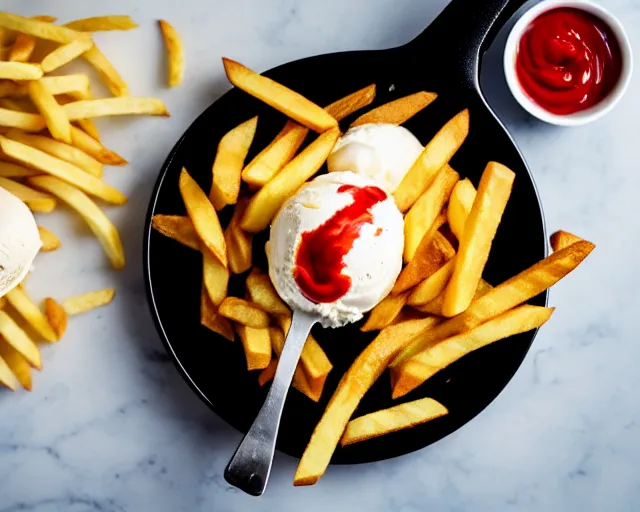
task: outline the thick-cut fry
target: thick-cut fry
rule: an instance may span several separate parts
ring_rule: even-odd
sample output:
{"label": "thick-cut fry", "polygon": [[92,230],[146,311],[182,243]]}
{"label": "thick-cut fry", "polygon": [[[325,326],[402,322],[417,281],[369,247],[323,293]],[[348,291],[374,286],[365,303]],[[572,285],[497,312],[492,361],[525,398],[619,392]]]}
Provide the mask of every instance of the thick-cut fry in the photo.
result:
{"label": "thick-cut fry", "polygon": [[396,295],[390,294],[385,298],[372,309],[365,323],[361,326],[360,331],[367,332],[382,329],[392,324],[406,304],[408,298],[409,292],[404,292]]}
{"label": "thick-cut fry", "polygon": [[255,188],[263,186],[285,166],[292,159],[309,132],[309,129],[291,120],[286,123],[284,127],[272,142],[249,162],[242,172],[242,179]]}
{"label": "thick-cut fry", "polygon": [[261,309],[272,315],[279,316],[277,315],[287,316],[291,315],[291,312],[286,304],[280,298],[272,284],[268,275],[262,272],[258,268],[254,268],[247,278],[246,283],[246,287],[250,300],[259,305]]}
{"label": "thick-cut fry", "polygon": [[37,132],[43,130],[46,126],[45,120],[41,115],[23,112],[20,112],[4,108],[0,108],[0,126],[4,126],[17,128],[31,132]]}
{"label": "thick-cut fry", "polygon": [[407,301],[408,305],[413,306],[418,306],[426,304],[434,300],[444,291],[449,280],[453,272],[455,261],[455,257],[447,262],[434,273],[423,281],[411,291]]}
{"label": "thick-cut fry", "polygon": [[67,115],[63,109],[57,102],[46,86],[41,82],[35,80],[29,83],[29,96],[43,117],[51,134],[54,138],[70,144],[71,142],[71,127]]}
{"label": "thick-cut fry", "polygon": [[10,157],[65,181],[86,192],[113,204],[123,204],[127,202],[127,196],[106,184],[96,177],[91,175],[74,165],[27,145],[4,137],[0,137],[0,148]]}
{"label": "thick-cut fry", "polygon": [[494,162],[490,162],[483,173],[479,185],[477,194],[465,225],[456,260],[454,271],[446,289],[443,310],[444,316],[451,317],[463,312],[470,304],[488,258],[492,243],[511,192],[515,174],[506,167]]}
{"label": "thick-cut fry", "polygon": [[[442,316],[442,309],[444,302],[444,290],[436,297],[425,304],[412,306],[421,312],[439,316]],[[475,292],[473,299],[475,300],[481,297],[494,288],[488,283],[482,279],[481,279]]]}
{"label": "thick-cut fry", "polygon": [[4,311],[0,309],[0,335],[16,350],[28,361],[30,365],[37,369],[41,369],[41,357],[40,352],[37,346],[9,315]]}
{"label": "thick-cut fry", "polygon": [[51,72],[75,59],[93,47],[93,40],[89,37],[80,38],[59,47],[50,53],[42,60],[41,65],[42,70],[45,74]]}
{"label": "thick-cut fry", "polygon": [[110,303],[115,296],[115,289],[108,288],[101,290],[90,292],[67,299],[62,302],[62,306],[67,315],[72,316],[87,312]]}
{"label": "thick-cut fry", "polygon": [[176,29],[165,20],[159,20],[159,24],[167,50],[168,60],[168,85],[171,87],[177,86],[182,82],[184,74],[184,52],[182,43],[179,35]]}
{"label": "thick-cut fry", "polygon": [[80,32],[95,32],[99,31],[126,30],[136,29],[139,26],[133,21],[130,16],[124,15],[109,15],[107,16],[98,16],[75,20],[64,24],[64,27]]}
{"label": "thick-cut fry", "polygon": [[422,332],[408,340],[410,344],[398,357],[393,363],[394,367],[431,345],[441,340],[464,332],[521,304],[546,290],[572,271],[584,260],[596,246],[588,241],[580,241],[564,249],[558,251],[492,289],[482,297],[475,300],[465,312],[444,322],[429,332]]}
{"label": "thick-cut fry", "polygon": [[200,250],[200,244],[198,236],[189,217],[185,216],[155,214],[152,219],[152,228],[165,236],[171,238],[188,247],[196,250]]}
{"label": "thick-cut fry", "polygon": [[222,265],[218,259],[214,256],[205,248],[202,249],[203,261],[203,283],[210,299],[216,308],[220,305],[227,295],[229,276],[229,272],[227,268]]}
{"label": "thick-cut fry", "polygon": [[33,64],[18,62],[0,62],[0,79],[21,80],[36,80],[42,77],[43,72],[40,66]]}
{"label": "thick-cut fry", "polygon": [[231,220],[225,231],[225,239],[227,247],[227,256],[230,270],[235,274],[240,274],[250,269],[252,265],[252,250],[253,234],[245,231],[240,228],[240,223],[248,202],[245,197],[238,202]]}
{"label": "thick-cut fry", "polygon": [[11,345],[0,338],[0,384],[4,385],[15,391],[16,386],[15,383],[16,378],[25,390],[32,391],[32,386],[31,367],[25,358],[15,349]]}
{"label": "thick-cut fry", "polygon": [[17,130],[10,130],[6,135],[6,137],[38,149],[72,164],[82,169],[93,176],[101,177],[103,172],[103,165],[95,159],[74,146],[61,142],[45,136],[25,133]]}
{"label": "thick-cut fry", "polygon": [[203,243],[222,264],[223,266],[227,267],[227,256],[226,245],[223,232],[215,209],[205,194],[184,168],[183,168],[180,175],[179,182],[179,188],[189,216],[200,239]]}
{"label": "thick-cut fry", "polygon": [[216,210],[220,210],[226,206],[237,202],[240,189],[241,177],[245,159],[248,153],[256,131],[258,117],[256,116],[239,125],[224,135],[220,140],[212,168],[212,184],[209,197]]}
{"label": "thick-cut fry", "polygon": [[36,39],[32,36],[24,34],[18,34],[14,43],[10,50],[8,57],[8,60],[12,62],[28,62],[36,45]]}
{"label": "thick-cut fry", "polygon": [[55,25],[47,21],[41,21],[40,19],[28,18],[5,12],[0,12],[0,27],[39,38],[65,44],[79,38],[86,37],[81,33],[62,26]]}
{"label": "thick-cut fry", "polygon": [[317,172],[326,160],[341,132],[335,128],[322,134],[289,163],[271,180],[254,195],[249,204],[241,223],[243,229],[250,232],[257,232],[266,228],[284,202],[290,197],[312,176]]}
{"label": "thick-cut fry", "polygon": [[437,98],[437,94],[423,91],[422,91],[402,97],[384,104],[362,115],[351,124],[352,127],[370,123],[386,123],[400,125],[402,124],[425,108]]}
{"label": "thick-cut fry", "polygon": [[345,446],[377,437],[386,434],[413,427],[427,422],[448,414],[448,409],[438,402],[430,398],[424,398],[371,413],[352,420],[348,423],[340,441],[341,445]]}
{"label": "thick-cut fry", "polygon": [[61,245],[59,238],[53,233],[47,229],[41,226],[38,226],[39,233],[41,240],[42,244],[41,251],[52,251],[58,249]]}
{"label": "thick-cut fry", "polygon": [[62,306],[52,298],[45,298],[45,313],[48,321],[59,339],[61,339],[66,331],[68,320],[67,314]]}
{"label": "thick-cut fry", "polygon": [[267,314],[260,309],[258,305],[236,297],[226,297],[219,306],[219,314],[239,324],[255,328],[265,328],[269,326],[269,318]]}
{"label": "thick-cut fry", "polygon": [[583,239],[567,231],[559,230],[551,235],[550,240],[550,244],[553,251],[557,251],[565,248]]}
{"label": "thick-cut fry", "polygon": [[447,210],[447,218],[451,230],[458,240],[461,240],[467,218],[476,196],[476,189],[467,177],[456,184],[449,198],[449,202]]}
{"label": "thick-cut fry", "polygon": [[393,388],[393,398],[399,398],[414,389],[436,373],[471,352],[502,339],[540,327],[549,319],[555,309],[528,305],[522,305],[464,333],[446,339],[428,348],[406,361],[402,366]]}
{"label": "thick-cut fry", "polygon": [[125,254],[119,234],[117,230],[104,213],[86,194],[61,180],[52,176],[28,177],[29,183],[54,195],[69,205],[72,209],[76,210],[87,223],[100,242],[114,269],[122,269],[125,264]]}
{"label": "thick-cut fry", "polygon": [[76,95],[80,97],[88,97],[90,94],[90,85],[89,76],[82,74],[74,74],[72,75],[50,76],[42,77],[40,80],[47,88],[52,95],[58,95],[67,94]]}
{"label": "thick-cut fry", "polygon": [[298,93],[264,76],[258,74],[239,63],[223,57],[223,62],[226,74],[232,84],[273,107],[303,125],[319,133],[337,127],[337,121],[323,109]]}
{"label": "thick-cut fry", "polygon": [[21,183],[6,178],[0,177],[0,186],[22,200],[32,211],[42,213],[49,213],[55,209],[57,202],[52,196],[33,189]]}
{"label": "thick-cut fry", "polygon": [[438,171],[448,162],[465,140],[469,130],[469,112],[466,108],[449,121],[443,127],[425,147],[423,151],[395,191],[394,196],[399,209],[403,212],[407,211],[427,188]]}
{"label": "thick-cut fry", "polygon": [[94,43],[94,46],[83,54],[82,57],[97,70],[104,83],[115,96],[129,96],[129,91],[126,83],[115,68],[103,53],[99,49]]}
{"label": "thick-cut fry", "polygon": [[108,165],[120,166],[127,165],[127,161],[119,155],[103,146],[100,142],[96,140],[80,129],[72,125],[71,130],[72,144],[76,147],[102,163]]}
{"label": "thick-cut fry", "polygon": [[8,301],[19,314],[48,342],[55,342],[59,339],[45,316],[40,310],[38,306],[32,301],[22,286],[17,286],[7,293],[6,297]]}
{"label": "thick-cut fry", "polygon": [[31,176],[35,176],[41,173],[39,171],[25,167],[21,165],[8,162],[0,161],[0,177],[9,178],[22,178]]}
{"label": "thick-cut fry", "polygon": [[255,328],[240,324],[236,324],[236,328],[244,348],[247,364],[247,369],[250,370],[264,369],[268,366],[271,360],[271,342],[268,328]]}
{"label": "thick-cut fry", "polygon": [[404,227],[405,233],[404,259],[407,263],[413,259],[422,240],[431,227],[446,203],[455,185],[459,179],[459,174],[447,165],[441,169],[427,189],[411,207],[405,217]]}
{"label": "thick-cut fry", "polygon": [[203,286],[201,294],[201,324],[211,330],[221,335],[230,341],[235,341],[235,334],[233,325],[230,321],[218,314],[217,309],[211,301],[207,292]]}
{"label": "thick-cut fry", "polygon": [[70,120],[121,115],[139,115],[143,114],[150,115],[160,115],[168,117],[169,114],[162,100],[156,98],[124,97],[89,100],[82,100],[67,104],[62,107]]}
{"label": "thick-cut fry", "polygon": [[324,108],[333,118],[335,118],[338,122],[360,109],[371,104],[375,98],[376,94],[376,84],[372,84],[336,101]]}

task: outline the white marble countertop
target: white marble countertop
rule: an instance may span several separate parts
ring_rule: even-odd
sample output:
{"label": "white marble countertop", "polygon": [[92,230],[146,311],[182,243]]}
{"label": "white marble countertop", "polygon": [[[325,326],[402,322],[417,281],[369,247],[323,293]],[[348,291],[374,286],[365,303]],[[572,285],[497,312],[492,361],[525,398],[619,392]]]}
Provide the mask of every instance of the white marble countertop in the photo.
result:
{"label": "white marble countertop", "polygon": [[[135,95],[161,95],[172,113],[172,118],[99,121],[106,143],[131,161],[130,167],[108,169],[107,180],[131,196],[129,206],[108,212],[123,233],[128,259],[127,269],[119,274],[107,269],[100,248],[78,220],[58,213],[41,220],[62,237],[63,249],[41,256],[28,285],[36,297],[68,295],[115,284],[118,299],[111,306],[74,319],[63,343],[43,348],[44,370],[35,375],[34,392],[0,392],[0,511],[75,512],[307,511],[401,511],[634,512],[640,509],[640,386],[638,326],[640,280],[635,251],[640,242],[640,221],[637,217],[640,182],[635,150],[640,103],[638,72],[622,104],[606,118],[585,128],[558,129],[535,122],[515,106],[499,73],[503,34],[485,60],[484,81],[490,101],[511,129],[537,179],[549,229],[566,228],[594,241],[598,247],[581,269],[553,289],[550,303],[558,308],[509,386],[489,408],[464,428],[429,448],[398,459],[355,467],[332,467],[315,487],[294,489],[291,484],[296,461],[279,454],[268,491],[261,499],[250,498],[226,484],[221,473],[241,437],[214,415],[187,387],[169,360],[150,320],[142,280],[141,244],[144,216],[154,180],[168,151],[191,121],[228,87],[219,57],[224,53],[260,71],[299,57],[339,50],[383,48],[400,44],[415,36],[439,11],[447,0],[270,0],[181,0],[113,0],[109,2],[66,0],[3,0],[2,9],[26,15],[54,14],[65,20],[101,14],[131,14],[142,28],[128,33],[101,33],[95,38],[126,79]],[[172,91],[164,88],[163,53],[156,19],[169,19],[183,35],[187,60],[186,83]],[[635,48],[640,50],[640,4],[635,0],[602,0],[625,23]]]}

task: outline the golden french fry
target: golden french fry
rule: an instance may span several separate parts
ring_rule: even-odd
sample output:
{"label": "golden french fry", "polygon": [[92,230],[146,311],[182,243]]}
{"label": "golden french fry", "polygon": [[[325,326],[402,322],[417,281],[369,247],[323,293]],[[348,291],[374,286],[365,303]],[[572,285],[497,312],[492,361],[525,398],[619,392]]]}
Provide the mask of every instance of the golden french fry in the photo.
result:
{"label": "golden french fry", "polygon": [[[439,316],[443,316],[442,309],[444,302],[444,290],[436,297],[425,304],[415,305],[413,307],[421,312]],[[482,279],[481,279],[475,292],[473,300],[475,300],[481,297],[494,288],[488,283]]]}
{"label": "golden french fry", "polygon": [[269,382],[274,378],[278,363],[278,359],[271,359],[271,360],[268,366],[260,372],[258,379],[259,385],[262,387]]}
{"label": "golden french fry", "polygon": [[212,168],[212,184],[209,197],[216,210],[220,210],[227,205],[236,203],[239,195],[241,180],[242,169],[256,131],[258,118],[256,116],[239,125],[224,135],[220,140]]}
{"label": "golden french fry", "polygon": [[549,319],[555,309],[528,305],[522,305],[464,333],[445,339],[421,352],[409,359],[400,367],[393,389],[393,398],[399,398],[414,389],[436,373],[469,353],[499,340],[540,327]]}
{"label": "golden french fry", "polygon": [[87,312],[102,306],[109,305],[115,296],[115,289],[108,288],[101,290],[90,292],[67,299],[62,302],[62,306],[67,315],[72,316]]}
{"label": "golden french fry", "polygon": [[550,244],[553,251],[557,251],[565,248],[583,239],[567,231],[559,230],[551,235],[550,240]]}
{"label": "golden french fry", "polygon": [[68,320],[67,314],[62,306],[52,298],[45,298],[45,313],[48,321],[59,339],[61,339],[66,331]]}
{"label": "golden french fry", "polygon": [[411,291],[406,304],[412,306],[418,306],[426,304],[434,300],[444,291],[453,271],[455,263],[455,257],[448,261],[434,273],[425,279]]}
{"label": "golden french fry", "polygon": [[0,335],[16,350],[28,361],[30,365],[37,369],[41,369],[41,357],[40,352],[37,346],[9,315],[4,311],[0,309]]}
{"label": "golden french fry", "polygon": [[119,155],[103,146],[102,144],[80,129],[72,125],[71,130],[72,145],[93,157],[100,162],[104,164],[118,166],[127,165],[127,161]]}
{"label": "golden french fry", "polygon": [[446,203],[455,185],[459,180],[459,174],[446,164],[437,174],[427,189],[418,199],[409,210],[405,216],[404,228],[405,232],[404,261],[408,262],[413,259],[422,240],[431,227]]}
{"label": "golden french fry", "polygon": [[382,329],[392,324],[406,304],[408,298],[409,292],[404,292],[396,295],[390,294],[374,307],[371,311],[365,323],[361,326],[360,331],[367,332]]}
{"label": "golden french fry", "polygon": [[89,135],[96,140],[100,142],[100,134],[94,122],[90,119],[80,119],[73,122]]}
{"label": "golden french fry", "polygon": [[[333,367],[331,363],[322,348],[311,334],[306,341],[301,354],[300,361],[308,379],[309,385],[313,387],[315,381],[321,381],[327,377]],[[286,337],[288,333],[291,325],[291,312],[286,316],[279,316],[275,318]]]}
{"label": "golden french fry", "polygon": [[223,63],[228,79],[232,84],[271,106],[301,124],[319,133],[337,127],[337,121],[323,109],[298,93],[264,76],[258,74],[239,63],[223,57]]}
{"label": "golden french fry", "polygon": [[252,197],[241,223],[242,229],[249,232],[258,232],[266,228],[284,202],[290,197],[312,176],[317,172],[326,160],[340,134],[339,129],[325,131],[312,143],[290,162],[274,177]]}
{"label": "golden french fry", "polygon": [[32,36],[24,34],[18,34],[13,45],[10,50],[7,61],[16,62],[28,62],[36,45],[36,39]]}
{"label": "golden french fry", "polygon": [[234,297],[226,297],[219,306],[219,314],[239,324],[244,325],[258,329],[269,327],[269,317],[264,311],[260,309],[258,305],[242,299]]}
{"label": "golden french fry", "polygon": [[215,307],[219,307],[227,295],[229,276],[229,270],[221,264],[219,260],[206,249],[202,249],[203,261],[203,283],[210,299]]}
{"label": "golden french fry", "polygon": [[53,71],[72,61],[93,47],[93,40],[89,37],[80,38],[59,47],[50,53],[42,60],[41,65],[42,70],[45,74]]}
{"label": "golden french fry", "polygon": [[447,210],[447,218],[451,230],[458,240],[461,240],[466,221],[476,196],[476,189],[467,177],[457,183],[451,193]]}
{"label": "golden french fry", "polygon": [[165,20],[159,20],[159,24],[167,50],[168,58],[168,85],[171,87],[177,86],[182,82],[184,74],[184,55],[183,46],[179,35],[176,29]]}
{"label": "golden french fry", "polygon": [[152,227],[157,231],[163,235],[173,239],[188,247],[196,250],[200,250],[200,244],[198,236],[189,217],[185,216],[155,214],[152,219]]}
{"label": "golden french fry", "polygon": [[0,108],[0,126],[4,126],[18,128],[26,131],[35,132],[43,130],[46,126],[45,120],[41,115],[23,112],[20,112],[4,108]]}
{"label": "golden french fry", "polygon": [[376,94],[376,84],[371,84],[332,103],[324,108],[335,120],[340,121],[360,109],[371,104],[375,98]]}
{"label": "golden french fry", "polygon": [[250,300],[258,305],[266,312],[276,316],[280,315],[285,316],[291,315],[290,309],[282,300],[277,293],[268,275],[262,272],[258,268],[254,268],[246,279],[246,287]]}
{"label": "golden french fry", "polygon": [[189,216],[200,239],[203,243],[222,264],[225,267],[227,267],[227,256],[226,245],[223,232],[215,209],[205,194],[184,168],[183,168],[180,175],[179,182],[179,188]]}
{"label": "golden french fry", "polygon": [[119,234],[117,230],[104,213],[86,194],[61,180],[52,176],[36,176],[28,179],[30,184],[49,192],[63,201],[76,211],[87,223],[92,231],[96,236],[110,261],[113,268],[118,269],[124,268],[125,262],[125,254]]}
{"label": "golden french fry", "polygon": [[45,152],[60,159],[70,163],[80,168],[90,174],[97,177],[101,177],[103,173],[103,168],[102,164],[92,157],[75,147],[42,135],[28,134],[14,129],[9,131],[5,136],[11,139]]}
{"label": "golden french fry", "polygon": [[402,212],[406,212],[427,188],[438,171],[448,162],[465,140],[469,130],[469,110],[465,109],[445,124],[429,143],[425,147],[423,151],[406,175],[394,193],[395,201]]}
{"label": "golden french fry", "polygon": [[488,258],[493,239],[496,233],[512,189],[515,174],[505,166],[491,161],[485,169],[480,181],[477,194],[465,225],[456,260],[454,271],[445,291],[443,310],[443,315],[449,317],[455,316],[465,310],[470,304]]}
{"label": "golden french fry", "polygon": [[54,138],[70,144],[71,142],[71,127],[69,120],[63,107],[58,104],[53,96],[42,82],[34,80],[29,83],[29,96],[43,117],[51,134]]}
{"label": "golden french fry", "polygon": [[398,125],[402,124],[425,108],[437,98],[437,94],[423,91],[422,91],[402,97],[384,104],[362,115],[351,124],[352,127],[370,123],[386,123]]}
{"label": "golden french fry", "polygon": [[25,358],[15,349],[11,345],[0,338],[0,384],[4,385],[15,391],[16,386],[16,378],[25,390],[32,391],[32,386],[31,367]]}
{"label": "golden french fry", "polygon": [[111,15],[107,16],[98,16],[75,20],[64,24],[64,27],[80,32],[112,31],[113,30],[129,30],[137,28],[138,24],[133,21],[130,16],[124,15]]}
{"label": "golden french fry", "polygon": [[448,409],[438,402],[430,398],[423,398],[371,413],[352,420],[348,423],[340,441],[341,445],[345,446],[416,426],[448,414]]}
{"label": "golden french fry", "polygon": [[227,247],[227,255],[229,267],[234,274],[239,274],[249,270],[252,266],[252,250],[253,234],[243,231],[240,227],[240,221],[245,211],[248,200],[245,197],[238,202],[231,220],[225,231],[225,239]]}
{"label": "golden french fry", "polygon": [[127,85],[118,72],[104,54],[103,54],[95,44],[92,48],[85,52],[82,56],[85,60],[97,70],[104,83],[115,96],[129,96],[129,91]]}
{"label": "golden french fry", "polygon": [[47,88],[52,95],[70,94],[79,96],[80,97],[86,97],[90,95],[90,87],[89,76],[82,74],[75,74],[71,75],[51,76],[43,76],[40,80]]}
{"label": "golden french fry", "polygon": [[32,301],[22,286],[17,286],[7,293],[6,297],[8,301],[13,307],[35,330],[39,334],[48,342],[54,342],[58,341],[58,337],[45,316],[40,310],[38,306]]}
{"label": "golden french fry", "polygon": [[9,162],[0,161],[0,177],[9,178],[22,178],[31,176],[35,176],[41,173],[39,171],[25,167],[21,165]]}
{"label": "golden french fry", "polygon": [[0,98],[9,97],[18,97],[26,95],[27,93],[26,83],[17,83],[10,80],[0,80]]}
{"label": "golden french fry", "polygon": [[0,186],[22,200],[32,211],[42,213],[49,213],[54,210],[57,204],[56,199],[49,195],[33,189],[23,184],[7,178],[0,177]]}
{"label": "golden french fry", "polygon": [[127,199],[125,195],[74,165],[27,145],[4,137],[0,137],[0,146],[4,153],[12,158],[65,181],[86,192],[102,199],[107,202],[120,205],[126,203]]}
{"label": "golden french fry", "polygon": [[86,37],[85,35],[81,33],[62,26],[55,25],[48,21],[43,21],[43,19],[27,18],[5,12],[0,12],[0,27],[13,31],[33,36],[37,38],[56,42],[64,44],[68,43],[76,39]]}
{"label": "golden french fry", "polygon": [[38,226],[38,228],[42,244],[41,251],[52,251],[58,249],[61,245],[59,238],[53,233],[42,226]]}
{"label": "golden french fry", "polygon": [[43,72],[40,66],[33,64],[18,62],[0,62],[0,79],[19,80],[37,80],[43,76]]}
{"label": "golden french fry", "polygon": [[241,324],[237,324],[236,328],[244,348],[248,370],[264,369],[268,366],[271,360],[271,350],[272,350],[269,332],[269,328],[255,328]]}
{"label": "golden french fry", "polygon": [[235,341],[235,334],[233,325],[230,321],[218,314],[216,306],[211,301],[207,292],[203,286],[201,294],[201,324],[211,330],[221,335],[231,341]]}
{"label": "golden french fry", "polygon": [[108,116],[141,114],[152,115],[170,116],[162,100],[155,98],[150,98],[130,97],[122,97],[91,100],[82,100],[67,104],[62,107],[69,120],[73,120]]}
{"label": "golden french fry", "polygon": [[7,302],[5,298],[4,297],[0,297],[0,309],[2,309],[7,306],[6,305]]}

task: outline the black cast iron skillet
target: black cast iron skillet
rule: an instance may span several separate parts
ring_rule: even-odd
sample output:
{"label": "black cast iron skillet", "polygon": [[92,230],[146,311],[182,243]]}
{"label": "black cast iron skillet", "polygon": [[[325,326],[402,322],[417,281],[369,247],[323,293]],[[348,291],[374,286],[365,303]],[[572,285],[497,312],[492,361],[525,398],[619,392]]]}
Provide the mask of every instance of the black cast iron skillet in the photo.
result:
{"label": "black cast iron skillet", "polygon": [[[514,142],[484,100],[479,87],[479,67],[482,55],[499,29],[525,0],[453,0],[425,31],[403,47],[379,51],[348,52],[317,56],[282,65],[264,73],[323,106],[371,83],[377,83],[375,106],[420,90],[437,91],[439,99],[405,124],[425,144],[448,119],[466,107],[470,109],[470,135],[450,164],[464,177],[469,177],[476,186],[487,161],[495,160],[510,167],[516,174],[514,188],[491,251],[484,278],[494,286],[546,256],[547,247],[543,215],[532,176]],[[258,132],[249,158],[270,141],[284,124],[284,117],[236,88],[221,97],[196,119],[171,152],[160,173],[149,208],[145,236],[145,275],[150,305],[159,333],[181,372],[193,389],[216,413],[245,434],[263,403],[267,390],[259,387],[256,372],[248,373],[241,344],[229,342],[200,325],[201,255],[151,230],[153,214],[186,214],[178,189],[178,175],[184,165],[206,192],[211,184],[211,167],[218,141],[225,132],[258,113]],[[520,365],[537,332],[533,331],[495,343],[461,359],[403,398],[404,402],[430,396],[448,407],[450,414],[421,426],[336,450],[332,462],[353,464],[374,461],[405,454],[424,447],[455,431],[484,409],[500,393]],[[374,334],[360,332],[357,324],[337,330],[314,329],[314,333],[334,365],[320,403],[315,404],[296,390],[289,391],[276,448],[294,457],[300,457],[339,380],[355,358],[371,340]],[[366,395],[354,416],[393,406],[389,381],[385,373]],[[254,263],[266,271],[264,247],[268,232],[254,237]],[[232,278],[230,293],[242,297],[244,276]],[[531,304],[546,305],[547,293],[532,299]],[[223,225],[230,219],[231,207],[221,213]],[[342,122],[345,128],[361,111]]]}

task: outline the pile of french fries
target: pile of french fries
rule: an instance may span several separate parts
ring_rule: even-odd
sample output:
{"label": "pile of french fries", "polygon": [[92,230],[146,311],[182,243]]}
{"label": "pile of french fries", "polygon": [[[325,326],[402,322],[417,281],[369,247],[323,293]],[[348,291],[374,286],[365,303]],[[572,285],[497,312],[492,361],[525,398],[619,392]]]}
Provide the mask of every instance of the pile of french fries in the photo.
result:
{"label": "pile of french fries", "polygon": [[[380,332],[341,379],[301,459],[293,485],[312,485],[323,475],[339,442],[344,446],[433,420],[449,413],[445,406],[428,397],[351,419],[364,394],[387,368],[391,370],[393,399],[403,396],[438,372],[473,351],[497,341],[540,327],[549,319],[554,309],[525,304],[577,267],[593,249],[594,245],[562,230],[551,237],[554,254],[505,282],[493,287],[481,277],[514,182],[515,173],[497,162],[488,162],[476,189],[469,179],[464,179],[448,164],[469,134],[469,110],[464,110],[448,121],[426,146],[393,195],[405,218],[404,267],[390,295],[371,311],[360,329]],[[276,138],[251,161],[244,163],[260,120],[251,118],[227,133],[220,141],[212,169],[212,185],[208,197],[183,168],[178,182],[188,216],[156,215],[152,224],[157,231],[203,254],[203,278],[201,298],[201,324],[233,341],[237,332],[243,346],[248,370],[262,370],[257,379],[262,386],[274,376],[278,356],[291,323],[291,310],[280,300],[267,275],[252,266],[252,235],[267,228],[283,203],[320,170],[340,135],[338,122],[374,101],[374,84],[322,108],[295,92],[228,59],[223,59],[227,76],[233,84],[290,117]],[[309,336],[292,385],[317,402],[332,365],[316,341]],[[369,111],[353,122],[351,126],[371,122],[401,124],[435,100],[437,95],[421,91]],[[228,297],[227,286],[231,273],[246,275],[246,296]],[[236,207],[231,222],[223,230],[216,212],[230,205]],[[317,137],[298,153],[310,130],[317,132]]]}
{"label": "pile of french fries", "polygon": [[[129,88],[116,69],[94,43],[91,34],[97,31],[117,31],[134,29],[138,26],[129,16],[104,16],[82,19],[59,25],[53,16],[24,17],[0,11],[0,186],[15,195],[37,214],[48,214],[56,209],[60,200],[83,219],[97,238],[113,268],[122,269],[125,264],[125,255],[119,233],[96,201],[118,206],[127,202],[127,196],[102,181],[104,165],[124,166],[128,161],[104,146],[93,119],[105,116],[134,114],[169,115],[163,102],[155,98],[138,98],[129,96]],[[113,289],[100,290],[65,300],[60,304],[51,298],[45,298],[43,310],[28,296],[24,282],[0,299],[0,383],[14,390],[19,382],[25,389],[32,390],[31,368],[41,369],[40,351],[35,341],[57,342],[66,330],[68,315],[76,315],[111,302],[116,294]],[[180,40],[174,28],[162,19],[160,25],[168,53],[168,86],[179,85],[183,76],[184,62]],[[81,58],[96,70],[113,97],[97,99],[92,95],[89,76],[85,74],[60,74],[64,65]],[[59,238],[43,226],[39,226],[43,252],[55,250],[62,246]]]}

